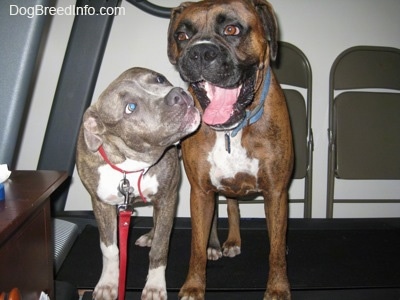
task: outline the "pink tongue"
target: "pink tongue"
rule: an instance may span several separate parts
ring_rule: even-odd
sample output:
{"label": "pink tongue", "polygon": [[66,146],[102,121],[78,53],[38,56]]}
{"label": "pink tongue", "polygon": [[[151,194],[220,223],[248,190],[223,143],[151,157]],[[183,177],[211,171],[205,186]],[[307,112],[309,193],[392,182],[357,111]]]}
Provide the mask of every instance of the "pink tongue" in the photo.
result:
{"label": "pink tongue", "polygon": [[215,125],[222,124],[228,121],[232,114],[233,106],[236,102],[239,94],[240,88],[230,89],[225,89],[215,86],[211,85],[210,83],[206,83],[206,87],[207,95],[211,102],[207,107],[203,115],[203,121],[207,124],[211,125]]}

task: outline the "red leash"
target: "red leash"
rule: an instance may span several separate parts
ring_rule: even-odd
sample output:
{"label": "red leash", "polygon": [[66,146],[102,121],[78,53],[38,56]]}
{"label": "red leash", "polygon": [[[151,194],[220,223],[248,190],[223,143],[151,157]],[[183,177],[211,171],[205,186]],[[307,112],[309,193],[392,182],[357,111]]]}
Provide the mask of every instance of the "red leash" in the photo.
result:
{"label": "red leash", "polygon": [[118,300],[124,300],[125,298],[126,277],[127,263],[127,246],[130,223],[132,213],[129,209],[119,210],[119,246],[120,256],[119,269],[120,267],[119,273],[119,277]]}
{"label": "red leash", "polygon": [[141,172],[138,179],[138,191],[141,198],[144,203],[148,202],[147,201],[142,192],[141,187],[141,180],[143,176],[145,170],[143,169],[135,171],[126,171],[113,164],[109,159],[106,154],[103,147],[100,145],[99,152],[103,159],[114,169],[124,174],[122,181],[122,184],[128,187],[126,191],[119,191],[125,196],[125,201],[123,205],[118,206],[118,210],[119,220],[118,224],[119,238],[119,256],[120,260],[119,265],[119,275],[118,300],[124,300],[125,298],[126,281],[127,259],[128,238],[132,213],[132,209],[129,203],[129,181],[127,180],[125,175],[129,173]]}

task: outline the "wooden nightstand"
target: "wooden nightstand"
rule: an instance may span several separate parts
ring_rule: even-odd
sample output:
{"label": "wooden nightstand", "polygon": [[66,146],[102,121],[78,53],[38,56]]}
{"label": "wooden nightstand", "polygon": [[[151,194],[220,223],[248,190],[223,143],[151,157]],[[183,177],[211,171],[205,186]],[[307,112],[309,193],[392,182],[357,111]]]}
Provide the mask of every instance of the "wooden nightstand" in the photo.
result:
{"label": "wooden nightstand", "polygon": [[6,199],[0,202],[0,292],[7,292],[16,286],[19,290],[23,299],[38,299],[42,290],[54,300],[53,261],[53,253],[52,232],[50,216],[50,196],[68,177],[67,172],[49,171],[13,171],[9,179],[5,184]]}

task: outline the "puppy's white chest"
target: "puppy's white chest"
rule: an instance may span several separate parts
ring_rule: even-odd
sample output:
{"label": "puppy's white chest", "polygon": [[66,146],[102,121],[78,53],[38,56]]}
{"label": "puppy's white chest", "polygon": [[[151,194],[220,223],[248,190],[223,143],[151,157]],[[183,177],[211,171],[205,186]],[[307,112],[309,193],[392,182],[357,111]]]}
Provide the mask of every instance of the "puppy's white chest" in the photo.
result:
{"label": "puppy's white chest", "polygon": [[[113,205],[123,204],[124,200],[124,196],[120,194],[118,188],[123,177],[122,173],[113,169],[110,165],[104,165],[98,168],[100,176],[97,192],[98,197],[105,203]],[[156,175],[152,176],[147,174],[143,176],[139,183],[139,178],[142,172],[129,173],[126,174],[126,179],[128,179],[132,191],[132,197],[139,197],[139,187],[146,199],[151,202],[151,198],[147,196],[157,194],[159,184]],[[135,164],[127,160],[126,162],[116,165],[125,171],[134,170],[139,169],[132,166]],[[131,168],[125,168],[128,164]]]}
{"label": "puppy's white chest", "polygon": [[216,141],[214,146],[207,159],[211,166],[210,171],[210,179],[214,186],[218,188],[222,188],[221,183],[221,179],[234,178],[237,173],[246,173],[257,178],[257,175],[259,167],[259,160],[249,157],[245,148],[241,144],[242,132],[239,132],[234,138],[230,138],[230,154],[226,149],[225,132],[216,132]]}

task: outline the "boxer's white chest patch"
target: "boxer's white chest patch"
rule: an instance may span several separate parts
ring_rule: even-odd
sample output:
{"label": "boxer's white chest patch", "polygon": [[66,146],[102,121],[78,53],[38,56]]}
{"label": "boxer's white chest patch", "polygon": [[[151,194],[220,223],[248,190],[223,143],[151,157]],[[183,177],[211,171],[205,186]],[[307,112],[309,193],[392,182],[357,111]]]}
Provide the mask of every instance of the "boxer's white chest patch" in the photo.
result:
{"label": "boxer's white chest patch", "polygon": [[235,137],[230,139],[230,145],[231,151],[229,154],[226,150],[225,143],[225,132],[216,132],[216,141],[214,146],[208,157],[208,161],[211,165],[210,172],[210,178],[213,185],[219,189],[223,188],[221,185],[221,179],[234,178],[236,174],[240,172],[249,174],[257,178],[257,175],[259,167],[259,161],[260,160],[248,157],[246,149],[241,144],[241,140],[242,132],[240,131]]}
{"label": "boxer's white chest patch", "polygon": [[[118,187],[123,177],[122,173],[114,169],[109,165],[107,164],[102,166],[98,169],[100,176],[97,192],[98,197],[105,203],[113,205],[122,204],[124,201],[124,197],[119,194]],[[157,193],[159,184],[156,175],[151,176],[147,174],[142,177],[140,188],[147,201],[151,202],[151,197],[148,196]],[[117,164],[118,167],[126,171],[137,170],[148,167],[140,163],[131,160],[127,160],[121,164]],[[134,190],[133,195],[138,198],[139,194],[138,181],[141,172],[136,172],[134,173],[127,173],[126,176]]]}

